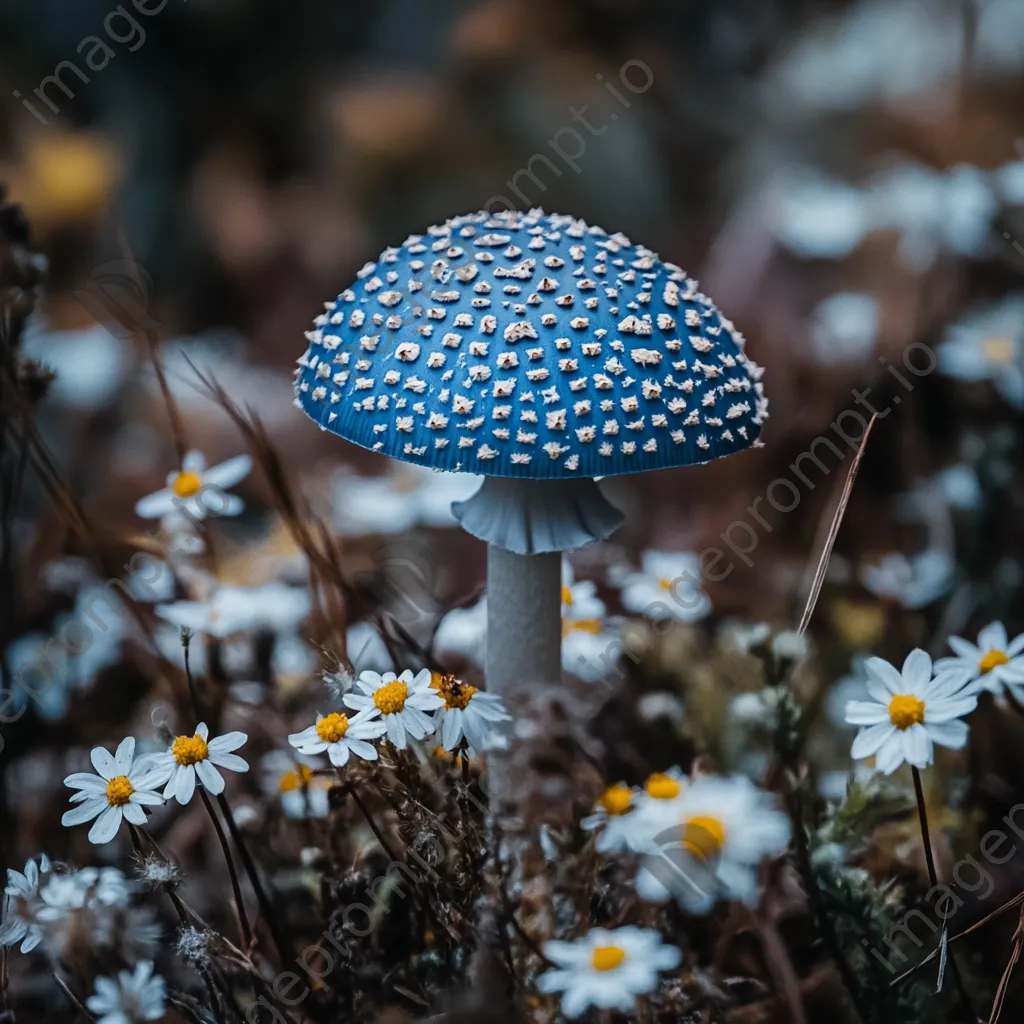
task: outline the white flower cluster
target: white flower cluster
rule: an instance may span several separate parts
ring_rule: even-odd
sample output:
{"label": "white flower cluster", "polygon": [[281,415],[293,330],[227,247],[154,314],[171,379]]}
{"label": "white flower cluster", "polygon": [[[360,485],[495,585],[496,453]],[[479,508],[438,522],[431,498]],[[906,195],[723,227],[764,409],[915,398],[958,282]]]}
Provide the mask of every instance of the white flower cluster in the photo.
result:
{"label": "white flower cluster", "polygon": [[343,695],[343,704],[357,713],[350,717],[345,711],[318,716],[316,722],[300,732],[289,735],[289,743],[302,755],[316,755],[326,752],[332,764],[342,768],[352,754],[365,760],[376,760],[379,754],[371,741],[385,737],[398,749],[405,749],[410,741],[435,736],[446,751],[454,751],[463,741],[474,751],[485,751],[503,742],[497,730],[499,724],[510,719],[500,698],[483,692],[451,675],[442,675],[425,669],[415,674],[409,669],[400,674],[365,671],[360,674],[352,691]]}
{"label": "white flower cluster", "polygon": [[19,946],[26,953],[39,947],[53,960],[67,959],[86,946],[90,949],[117,948],[124,956],[133,953],[144,955],[153,952],[160,938],[160,932],[149,908],[131,906],[133,887],[120,870],[109,867],[89,867],[59,874],[45,854],[37,860],[28,860],[23,872],[8,868],[6,892],[8,899],[7,911],[0,928],[0,946]]}

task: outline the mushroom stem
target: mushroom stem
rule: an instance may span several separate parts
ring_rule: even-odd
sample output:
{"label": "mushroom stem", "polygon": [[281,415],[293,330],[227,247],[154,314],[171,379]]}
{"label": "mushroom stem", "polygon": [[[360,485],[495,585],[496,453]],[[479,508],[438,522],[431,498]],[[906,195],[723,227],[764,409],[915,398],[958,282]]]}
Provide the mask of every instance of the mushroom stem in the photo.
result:
{"label": "mushroom stem", "polygon": [[498,694],[508,693],[523,682],[557,684],[561,677],[561,553],[556,551],[522,556],[489,543],[488,548],[488,572],[486,681],[489,691]]}

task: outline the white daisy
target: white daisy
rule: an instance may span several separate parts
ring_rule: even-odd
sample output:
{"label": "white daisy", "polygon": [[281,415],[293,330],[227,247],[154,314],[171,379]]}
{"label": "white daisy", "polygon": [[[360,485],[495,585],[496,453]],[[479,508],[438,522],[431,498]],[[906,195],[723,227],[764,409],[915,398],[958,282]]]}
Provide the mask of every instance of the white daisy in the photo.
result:
{"label": "white daisy", "polygon": [[640,849],[652,836],[665,828],[666,824],[675,820],[675,809],[690,781],[677,765],[665,770],[652,773],[645,782],[643,788],[635,794],[633,802],[635,809],[633,825],[630,835],[630,842],[634,850]]}
{"label": "white daisy", "polygon": [[621,597],[622,604],[628,611],[654,618],[672,618],[685,622],[692,622],[706,617],[711,609],[711,601],[700,587],[701,577],[699,557],[691,552],[673,553],[646,550],[641,559],[642,571],[628,575],[623,581]]}
{"label": "white daisy", "polygon": [[314,774],[316,758],[294,751],[272,750],[261,758],[262,788],[269,797],[279,797],[282,810],[287,817],[300,820],[325,817],[329,810],[328,792],[332,784],[331,778]]}
{"label": "white daisy", "polygon": [[443,699],[444,704],[435,715],[436,731],[445,750],[453,752],[463,739],[478,752],[494,747],[497,737],[496,723],[512,720],[499,696],[480,691],[474,686],[464,683],[455,676],[432,673],[429,686]]}
{"label": "white daisy", "polygon": [[435,723],[429,712],[444,706],[444,699],[431,688],[431,672],[425,668],[414,677],[411,670],[404,671],[397,678],[393,672],[387,672],[382,675],[369,671],[362,671],[355,687],[363,692],[346,694],[343,699],[345,705],[359,712],[375,708],[380,711],[388,738],[397,749],[404,749],[407,745],[407,736],[420,741],[434,731]]}
{"label": "white daisy", "polygon": [[244,759],[232,753],[249,739],[245,733],[234,731],[210,740],[207,724],[200,722],[194,734],[177,736],[168,750],[153,757],[154,776],[158,779],[158,785],[166,784],[163,795],[166,800],[173,798],[183,805],[187,804],[194,794],[197,781],[210,793],[217,795],[224,791],[225,783],[217,767],[236,772],[247,772],[250,766]]}
{"label": "white daisy", "polygon": [[935,672],[957,671],[962,675],[965,681],[975,683],[975,690],[985,689],[997,693],[1004,687],[1008,688],[1018,700],[1024,698],[1024,634],[1019,635],[1010,642],[1004,625],[1000,622],[992,622],[980,631],[976,645],[960,637],[953,636],[948,639],[949,646],[956,652],[956,656],[939,659],[935,664]]}
{"label": "white daisy", "polygon": [[562,581],[562,665],[564,670],[587,682],[597,681],[605,676],[613,663],[609,652],[614,650],[617,637],[605,630],[606,606],[596,595],[596,585],[591,581],[575,581],[572,569],[568,562],[563,562]]}
{"label": "white daisy", "polygon": [[875,595],[895,601],[908,609],[917,609],[925,607],[935,602],[952,588],[956,568],[954,558],[946,551],[939,548],[929,548],[909,558],[901,553],[892,552],[884,555],[877,564],[863,566],[860,573],[864,586]]}
{"label": "white daisy", "polygon": [[960,718],[976,708],[977,696],[973,691],[964,689],[966,681],[961,671],[947,671],[932,679],[932,658],[924,651],[916,648],[907,656],[901,672],[885,660],[877,657],[867,659],[864,664],[868,677],[866,685],[871,701],[848,701],[845,716],[847,722],[861,727],[853,743],[851,755],[855,760],[875,756],[877,769],[889,775],[905,762],[922,769],[933,762],[933,743],[954,749],[962,748],[967,741],[968,727]]}
{"label": "white daisy", "polygon": [[309,613],[311,606],[309,590],[303,587],[291,587],[276,581],[257,587],[219,586],[207,601],[178,601],[160,605],[157,609],[157,615],[179,627],[187,627],[195,632],[221,638],[243,631],[260,630],[278,632],[294,629]]}
{"label": "white daisy", "polygon": [[601,853],[626,852],[633,849],[631,837],[634,832],[635,819],[634,791],[622,782],[605,788],[595,803],[593,813],[581,820],[580,824],[583,829],[588,831],[599,830],[594,847]]}
{"label": "white daisy", "polygon": [[96,1024],[137,1024],[141,1022],[158,1020],[165,1015],[165,996],[166,986],[163,978],[155,975],[153,962],[144,962],[136,965],[132,972],[119,971],[115,980],[107,977],[97,977],[94,984],[94,993],[86,1001],[87,1008],[97,1016]]}
{"label": "white daisy", "polygon": [[63,814],[62,825],[73,826],[97,819],[87,835],[93,844],[103,844],[113,839],[125,818],[133,825],[143,825],[146,821],[145,806],[163,805],[164,799],[156,790],[160,783],[158,775],[153,772],[152,755],[147,755],[135,761],[135,739],[128,736],[121,742],[113,756],[103,746],[91,750],[91,761],[98,774],[74,773],[65,779],[65,785],[78,791],[69,799],[78,806]]}
{"label": "white daisy", "polygon": [[744,776],[727,777],[701,776],[687,786],[681,798],[672,804],[672,819],[665,829],[654,836],[636,880],[637,893],[644,899],[663,900],[671,896],[692,913],[706,913],[718,898],[740,900],[754,907],[758,900],[757,868],[763,859],[783,854],[788,844],[791,829],[788,817],[775,807],[769,796]]}
{"label": "white daisy", "polygon": [[483,478],[475,474],[444,472],[397,461],[387,476],[361,477],[346,468],[338,471],[331,480],[335,528],[344,535],[355,536],[371,534],[399,533],[418,525],[437,527],[453,527],[458,524],[451,512],[452,502],[468,499],[478,490]]}
{"label": "white daisy", "polygon": [[1024,294],[1015,293],[988,308],[974,313],[950,328],[946,340],[937,351],[940,372],[964,381],[990,380],[1006,401],[1018,409],[1024,408]]}
{"label": "white daisy", "polygon": [[627,1012],[633,1010],[637,996],[655,991],[659,984],[659,972],[676,969],[682,959],[678,948],[662,944],[661,935],[654,931],[629,926],[611,930],[596,928],[574,941],[546,941],[542,952],[558,966],[538,976],[537,989],[544,993],[561,993],[561,1011],[568,1018],[577,1018],[590,1006]]}
{"label": "white daisy", "polygon": [[457,655],[477,665],[484,665],[486,656],[487,604],[485,596],[475,605],[469,608],[455,608],[443,616],[435,634],[435,650],[440,654]]}
{"label": "white daisy", "polygon": [[[366,760],[375,760],[379,757],[376,747],[368,741],[383,736],[388,730],[386,723],[379,718],[380,709],[372,704],[351,718],[345,713],[333,712],[324,717],[318,714],[316,723],[297,733],[288,735],[289,743],[302,754],[311,755],[327,752],[331,763],[337,767],[345,766],[351,754]],[[344,699],[347,704],[350,694],[346,694]]]}
{"label": "white daisy", "polygon": [[239,455],[207,470],[205,458],[201,452],[192,449],[184,455],[181,471],[168,474],[165,488],[144,497],[136,503],[135,510],[138,517],[150,519],[187,516],[202,520],[208,514],[214,516],[236,516],[244,509],[244,503],[238,496],[227,494],[224,489],[235,485],[247,476],[252,466],[250,455]]}
{"label": "white daisy", "polygon": [[52,869],[51,863],[45,854],[40,857],[38,864],[32,858],[26,862],[24,873],[9,868],[7,874],[7,885],[4,891],[9,898],[6,914],[0,927],[0,946],[12,946],[20,942],[22,952],[28,953],[39,944],[43,936],[42,928],[36,916],[40,905],[39,888],[46,883]]}

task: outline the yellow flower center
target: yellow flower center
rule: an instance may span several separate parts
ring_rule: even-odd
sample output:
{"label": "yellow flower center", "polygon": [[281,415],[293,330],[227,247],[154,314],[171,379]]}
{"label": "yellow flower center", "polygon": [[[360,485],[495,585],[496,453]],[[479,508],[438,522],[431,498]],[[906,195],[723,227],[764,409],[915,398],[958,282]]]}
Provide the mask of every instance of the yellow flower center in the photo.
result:
{"label": "yellow flower center", "polygon": [[1012,362],[1016,353],[1016,345],[1014,339],[1008,336],[1000,336],[988,339],[983,344],[983,351],[986,359],[990,362],[1004,364]]}
{"label": "yellow flower center", "polygon": [[663,590],[667,591],[671,591],[674,581],[673,579],[669,578],[660,578],[658,581],[658,586]]}
{"label": "yellow flower center", "polygon": [[723,822],[714,816],[699,815],[689,819],[682,825],[682,845],[692,855],[703,861],[707,861],[720,854],[725,845],[726,831]]}
{"label": "yellow flower center", "polygon": [[979,663],[979,667],[982,674],[986,674],[996,667],[1010,663],[1010,659],[1004,651],[994,650],[989,650],[981,659]]}
{"label": "yellow flower center", "polygon": [[667,774],[655,772],[648,779],[645,785],[646,792],[652,799],[667,800],[673,799],[680,794],[682,787],[678,781]]}
{"label": "yellow flower center", "polygon": [[106,788],[106,796],[109,805],[115,807],[123,806],[128,803],[135,790],[127,776],[117,776],[109,781]]}
{"label": "yellow flower center", "polygon": [[571,587],[563,586],[561,589],[561,599],[563,605],[570,606],[573,604],[573,599]]}
{"label": "yellow flower center", "polygon": [[888,711],[891,723],[898,729],[905,730],[916,724],[920,724],[924,722],[925,706],[924,702],[914,696],[906,695],[895,695],[888,706]]}
{"label": "yellow flower center", "polygon": [[301,787],[310,785],[313,778],[312,769],[304,765],[300,765],[294,770],[284,773],[279,780],[279,791],[283,793],[293,791]]}
{"label": "yellow flower center", "polygon": [[576,631],[588,633],[594,635],[599,635],[601,630],[601,621],[597,619],[563,619],[562,628],[563,638],[573,632]]}
{"label": "yellow flower center", "polygon": [[177,737],[172,744],[172,752],[179,765],[189,766],[208,759],[208,746],[206,740],[201,736],[196,734],[190,737],[182,735]]}
{"label": "yellow flower center", "polygon": [[400,712],[404,707],[408,694],[408,685],[404,682],[396,680],[383,685],[374,692],[373,697],[374,704],[379,708],[382,714],[386,715]]}
{"label": "yellow flower center", "polygon": [[175,479],[172,485],[172,489],[177,496],[183,498],[187,498],[193,496],[200,490],[202,483],[200,475],[192,472],[180,472]]}
{"label": "yellow flower center", "polygon": [[622,783],[618,783],[605,789],[597,801],[610,816],[620,816],[626,813],[631,808],[632,793],[629,787]]}
{"label": "yellow flower center", "polygon": [[592,965],[595,970],[603,972],[613,970],[621,965],[626,960],[626,951],[620,947],[612,945],[597,947],[592,951]]}
{"label": "yellow flower center", "polygon": [[318,720],[316,727],[316,731],[319,738],[326,743],[335,743],[339,741],[346,735],[349,723],[347,714],[334,712]]}

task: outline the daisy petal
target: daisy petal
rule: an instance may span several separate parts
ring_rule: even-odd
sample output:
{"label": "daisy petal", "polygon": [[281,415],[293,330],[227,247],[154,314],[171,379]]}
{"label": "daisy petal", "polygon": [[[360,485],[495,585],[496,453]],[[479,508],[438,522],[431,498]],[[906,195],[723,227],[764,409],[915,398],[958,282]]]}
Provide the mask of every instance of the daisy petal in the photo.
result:
{"label": "daisy petal", "polygon": [[879,703],[853,700],[847,702],[844,714],[845,719],[849,724],[858,725],[877,725],[888,721],[889,717],[886,706]]}
{"label": "daisy petal", "polygon": [[104,798],[100,800],[93,800],[83,803],[64,813],[61,820],[63,825],[69,827],[82,824],[95,818],[109,806]]}
{"label": "daisy petal", "polygon": [[962,749],[966,744],[969,733],[969,729],[966,723],[958,719],[950,721],[935,723],[928,722],[925,727],[933,742],[951,749]]}
{"label": "daisy petal", "polygon": [[104,747],[96,747],[91,750],[90,757],[91,761],[97,772],[103,780],[108,782],[117,775],[117,767],[115,759]]}
{"label": "daisy petal", "polygon": [[207,760],[198,762],[195,766],[195,773],[202,784],[211,794],[218,795],[224,791],[225,787],[225,783],[223,778],[213,765]]}
{"label": "daisy petal", "polygon": [[881,723],[861,729],[854,740],[851,750],[851,757],[855,759],[862,759],[876,754],[887,739],[895,733],[895,727],[889,723]]}
{"label": "daisy petal", "polygon": [[123,809],[119,807],[108,806],[99,816],[88,833],[88,839],[97,846],[111,841],[117,833],[123,819]]}

